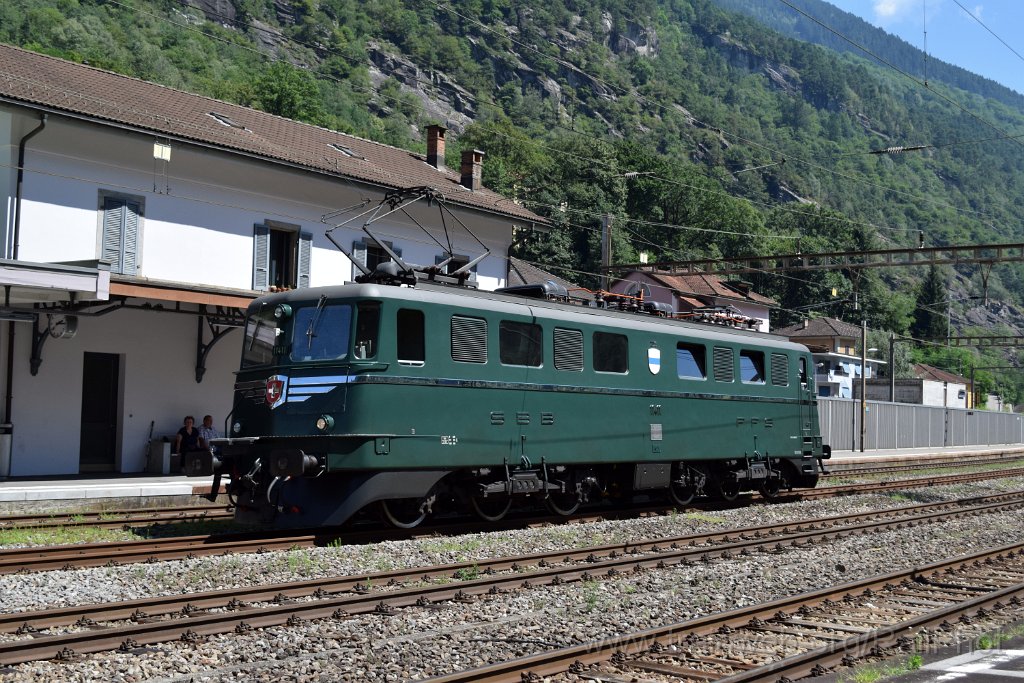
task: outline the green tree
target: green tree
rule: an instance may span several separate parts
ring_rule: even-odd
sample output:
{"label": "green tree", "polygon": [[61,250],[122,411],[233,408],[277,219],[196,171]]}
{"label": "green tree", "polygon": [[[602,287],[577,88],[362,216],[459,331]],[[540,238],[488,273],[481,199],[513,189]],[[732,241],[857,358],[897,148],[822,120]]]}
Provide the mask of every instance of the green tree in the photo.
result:
{"label": "green tree", "polygon": [[933,265],[919,288],[917,295],[917,306],[914,313],[914,320],[911,331],[914,336],[920,338],[939,338],[947,336],[948,326],[948,319],[945,312],[949,297],[946,283],[947,277],[938,267]]}
{"label": "green tree", "polygon": [[320,98],[320,93],[314,78],[310,73],[282,61],[277,61],[268,66],[262,75],[255,83],[253,93],[257,106],[267,112],[288,118],[319,125],[323,123],[325,115]]}

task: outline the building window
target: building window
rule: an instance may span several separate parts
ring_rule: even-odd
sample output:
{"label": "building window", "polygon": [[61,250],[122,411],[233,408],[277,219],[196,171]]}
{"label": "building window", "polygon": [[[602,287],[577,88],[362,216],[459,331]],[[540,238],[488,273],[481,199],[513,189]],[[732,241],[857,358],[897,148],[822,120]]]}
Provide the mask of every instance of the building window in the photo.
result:
{"label": "building window", "polygon": [[[372,240],[358,240],[353,243],[352,252],[352,258],[364,266],[369,272],[373,272],[379,264],[391,261],[392,259],[385,249]],[[383,241],[400,259],[402,254],[401,249],[394,247],[393,243],[389,241]]]}
{"label": "building window", "polygon": [[[442,268],[442,272],[448,275],[452,274],[456,271],[465,266],[470,262],[470,258],[465,255],[457,254],[452,256],[451,260]],[[474,282],[477,280],[477,264],[470,269],[469,277],[469,281]],[[448,257],[444,255],[437,255],[435,258],[435,266],[445,261]]]}
{"label": "building window", "polygon": [[140,226],[143,204],[141,199],[109,194],[101,193],[102,232],[101,243],[101,259],[111,264],[110,272],[128,275],[136,275],[138,267],[138,253]]}
{"label": "building window", "polygon": [[300,226],[280,223],[272,221],[254,225],[254,251],[253,290],[265,291],[273,287],[279,289],[292,289],[310,286],[310,274],[312,243],[312,234],[300,231]]}

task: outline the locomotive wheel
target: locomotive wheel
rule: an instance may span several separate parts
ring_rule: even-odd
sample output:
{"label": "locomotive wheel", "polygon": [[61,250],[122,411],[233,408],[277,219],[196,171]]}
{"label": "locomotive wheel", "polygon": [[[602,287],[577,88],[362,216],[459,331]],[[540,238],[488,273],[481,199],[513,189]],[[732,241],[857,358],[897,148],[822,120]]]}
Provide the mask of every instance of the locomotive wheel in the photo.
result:
{"label": "locomotive wheel", "polygon": [[670,485],[669,490],[669,494],[672,502],[676,505],[681,507],[689,505],[694,499],[696,492],[694,487],[688,483],[684,484],[674,480]]}
{"label": "locomotive wheel", "polygon": [[759,488],[759,492],[761,496],[768,500],[772,500],[777,498],[784,484],[784,480],[778,477],[769,477],[763,482]]}
{"label": "locomotive wheel", "polygon": [[733,502],[738,498],[740,491],[740,487],[738,481],[719,480],[717,486],[719,498],[727,502]]}
{"label": "locomotive wheel", "polygon": [[504,518],[510,509],[512,502],[512,497],[508,495],[493,495],[488,497],[480,496],[474,496],[470,498],[470,504],[475,514],[483,520],[489,522],[497,522]]}
{"label": "locomotive wheel", "polygon": [[561,516],[569,516],[577,511],[581,503],[579,495],[575,493],[550,493],[544,501],[550,511],[555,514]]}
{"label": "locomotive wheel", "polygon": [[380,508],[382,516],[387,523],[397,528],[404,529],[410,529],[418,526],[426,519],[427,511],[425,499],[419,498],[380,500]]}

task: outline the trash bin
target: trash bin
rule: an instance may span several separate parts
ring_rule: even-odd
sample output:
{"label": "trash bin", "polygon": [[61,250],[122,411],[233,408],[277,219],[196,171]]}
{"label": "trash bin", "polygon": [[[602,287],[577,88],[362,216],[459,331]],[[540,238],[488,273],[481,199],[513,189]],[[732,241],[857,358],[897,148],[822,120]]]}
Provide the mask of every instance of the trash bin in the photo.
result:
{"label": "trash bin", "polygon": [[165,439],[161,440],[155,440],[151,442],[149,452],[147,464],[147,472],[153,474],[169,474],[171,470],[171,461],[170,448],[171,444]]}
{"label": "trash bin", "polygon": [[0,480],[6,479],[10,476],[11,462],[12,436],[12,424],[8,423],[0,423]]}

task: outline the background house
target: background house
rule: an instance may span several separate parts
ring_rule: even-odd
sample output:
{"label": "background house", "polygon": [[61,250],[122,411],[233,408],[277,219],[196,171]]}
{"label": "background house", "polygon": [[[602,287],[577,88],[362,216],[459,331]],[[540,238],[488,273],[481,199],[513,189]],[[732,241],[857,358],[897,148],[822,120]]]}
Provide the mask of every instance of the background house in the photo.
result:
{"label": "background house", "polygon": [[[816,366],[815,382],[820,397],[854,398],[854,383],[861,378],[861,359],[856,347],[861,335],[861,327],[832,318],[821,317],[812,319],[806,319],[792,326],[775,330],[776,334],[786,336],[792,341],[806,345],[811,352]],[[877,377],[879,365],[885,365],[884,361],[866,358],[867,372],[865,379]]]}
{"label": "background house", "polygon": [[640,287],[645,300],[651,300],[671,305],[676,313],[686,313],[700,308],[715,307],[730,307],[742,316],[755,320],[758,331],[769,332],[769,309],[777,305],[775,301],[752,290],[748,282],[736,281],[726,281],[711,274],[679,275],[646,271],[632,271],[611,286],[611,292],[624,293]]}
{"label": "background house", "polygon": [[[431,126],[425,156],[249,109],[7,46],[0,46],[0,243],[0,283],[8,294],[0,304],[0,353],[0,384],[3,398],[0,445],[9,462],[0,456],[0,476],[67,474],[90,470],[130,472],[143,470],[149,437],[175,434],[185,414],[213,414],[218,428],[230,410],[243,311],[253,298],[268,290],[344,283],[356,273],[352,260],[325,237],[326,228],[349,221],[331,235],[348,254],[371,267],[388,257],[360,228],[387,195],[428,187],[475,235],[448,221],[456,266],[490,250],[473,275],[480,288],[505,285],[507,253],[514,228],[543,220],[481,185],[483,152],[466,150],[459,170],[445,168],[445,129]],[[422,200],[372,226],[408,262],[431,265],[445,258],[438,209]],[[436,235],[424,234],[414,222],[437,229]]]}
{"label": "background house", "polygon": [[[890,392],[894,390],[894,402],[957,408],[974,408],[970,395],[968,379],[926,364],[915,364],[913,368],[914,378],[896,379],[893,386],[888,380],[878,380],[868,381],[867,396],[868,400],[890,401]],[[859,398],[859,385],[855,390],[855,396]]]}

